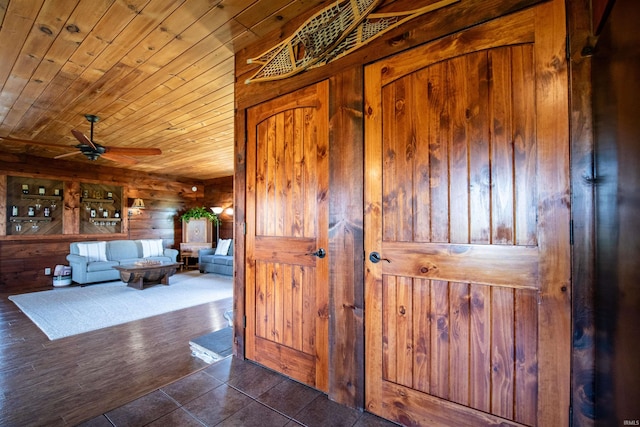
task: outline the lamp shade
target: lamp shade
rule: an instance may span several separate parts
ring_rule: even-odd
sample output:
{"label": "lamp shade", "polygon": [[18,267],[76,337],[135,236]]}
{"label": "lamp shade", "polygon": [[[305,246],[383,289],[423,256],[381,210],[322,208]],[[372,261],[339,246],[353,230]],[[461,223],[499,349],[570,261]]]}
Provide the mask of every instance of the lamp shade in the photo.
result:
{"label": "lamp shade", "polygon": [[221,214],[223,212],[223,208],[221,207],[211,207],[212,212],[217,215]]}
{"label": "lamp shade", "polygon": [[133,202],[131,208],[143,209],[145,208],[144,201],[140,198],[136,198]]}

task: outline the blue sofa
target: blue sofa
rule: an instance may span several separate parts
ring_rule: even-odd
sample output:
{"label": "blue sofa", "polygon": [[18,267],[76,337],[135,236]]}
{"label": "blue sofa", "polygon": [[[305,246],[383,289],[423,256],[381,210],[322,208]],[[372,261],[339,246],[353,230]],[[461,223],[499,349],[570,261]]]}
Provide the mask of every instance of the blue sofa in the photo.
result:
{"label": "blue sofa", "polygon": [[[215,273],[229,276],[233,276],[233,242],[231,238],[228,251],[224,254],[220,254],[216,255],[217,248],[208,248],[200,250],[198,259],[199,271],[202,273]],[[220,242],[219,240],[217,247],[220,247]]]}
{"label": "blue sofa", "polygon": [[120,278],[119,271],[113,268],[113,266],[131,264],[143,260],[153,260],[169,262],[176,262],[179,250],[163,247],[161,238],[150,240],[119,240],[92,242],[71,242],[70,247],[70,253],[66,258],[71,267],[72,281],[79,284],[83,284],[116,280]]}

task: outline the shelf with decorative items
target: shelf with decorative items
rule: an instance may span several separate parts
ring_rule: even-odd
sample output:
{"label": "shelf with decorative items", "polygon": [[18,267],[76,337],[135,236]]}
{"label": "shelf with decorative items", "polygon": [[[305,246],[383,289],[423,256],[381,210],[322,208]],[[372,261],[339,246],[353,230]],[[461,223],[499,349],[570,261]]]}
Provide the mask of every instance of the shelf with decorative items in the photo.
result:
{"label": "shelf with decorative items", "polygon": [[121,221],[121,218],[103,217],[101,218],[90,218],[89,221],[95,224],[97,224],[102,226],[107,225],[107,226],[112,225],[116,225],[116,223]]}
{"label": "shelf with decorative items", "polygon": [[81,196],[80,200],[82,208],[80,218],[80,232],[84,234],[115,233],[121,232],[122,208],[122,187],[109,185],[83,183],[81,186]]}
{"label": "shelf with decorative items", "polygon": [[111,199],[103,199],[85,198],[81,198],[81,202],[86,203],[94,203],[109,204],[113,204],[115,200]]}
{"label": "shelf with decorative items", "polygon": [[62,209],[59,208],[63,200],[63,182],[55,180],[36,178],[12,176],[7,176],[7,211],[6,235],[27,235],[34,234],[41,235],[62,234]]}
{"label": "shelf with decorative items", "polygon": [[20,197],[23,199],[35,200],[56,201],[60,201],[62,200],[62,196],[58,195],[59,196],[36,195],[30,195],[32,194],[26,195],[24,194]]}
{"label": "shelf with decorative items", "polygon": [[10,222],[51,222],[53,219],[50,217],[10,217]]}

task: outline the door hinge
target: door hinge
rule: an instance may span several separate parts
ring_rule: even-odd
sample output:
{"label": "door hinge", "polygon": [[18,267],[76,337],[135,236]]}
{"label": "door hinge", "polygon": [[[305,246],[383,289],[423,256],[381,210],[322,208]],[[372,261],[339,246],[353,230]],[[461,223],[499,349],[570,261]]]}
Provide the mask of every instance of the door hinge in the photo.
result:
{"label": "door hinge", "polygon": [[567,61],[570,61],[571,55],[570,49],[571,49],[569,36],[566,36],[566,57]]}
{"label": "door hinge", "polygon": [[243,328],[246,329],[247,321],[246,315],[244,316],[243,317]]}
{"label": "door hinge", "polygon": [[570,236],[570,245],[573,245],[574,243],[574,224],[573,220],[570,220],[570,226],[569,224],[570,230],[569,228]]}
{"label": "door hinge", "polygon": [[243,225],[243,235],[246,235],[246,222],[244,222]]}

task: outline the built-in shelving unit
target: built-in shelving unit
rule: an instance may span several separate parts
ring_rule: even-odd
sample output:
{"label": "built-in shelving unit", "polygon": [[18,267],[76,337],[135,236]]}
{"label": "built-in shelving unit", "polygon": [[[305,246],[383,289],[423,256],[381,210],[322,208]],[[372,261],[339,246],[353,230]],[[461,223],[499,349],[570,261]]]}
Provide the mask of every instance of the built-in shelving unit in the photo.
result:
{"label": "built-in shelving unit", "polygon": [[116,233],[121,233],[122,209],[122,187],[109,185],[81,183],[80,212],[80,233],[85,234]]}
{"label": "built-in shelving unit", "polygon": [[7,210],[6,235],[50,235],[62,233],[63,191],[63,182],[55,180],[7,176],[7,198],[6,202]]}

